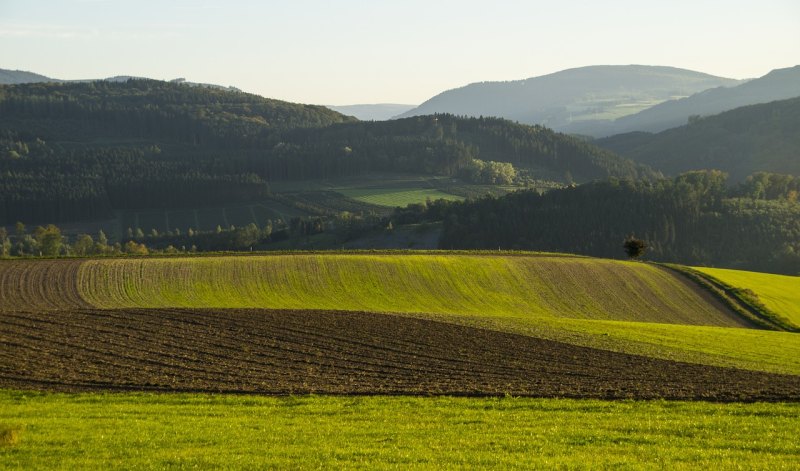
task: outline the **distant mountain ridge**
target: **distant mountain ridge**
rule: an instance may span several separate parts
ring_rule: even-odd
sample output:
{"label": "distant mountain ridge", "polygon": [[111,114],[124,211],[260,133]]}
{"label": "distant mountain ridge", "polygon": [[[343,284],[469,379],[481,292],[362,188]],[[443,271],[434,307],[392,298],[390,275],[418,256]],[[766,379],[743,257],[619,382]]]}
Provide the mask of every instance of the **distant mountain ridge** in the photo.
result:
{"label": "distant mountain ridge", "polygon": [[4,69],[0,69],[0,85],[9,85],[27,83],[58,82],[59,80],[50,78],[42,75],[26,71]]}
{"label": "distant mountain ridge", "polygon": [[[4,69],[0,69],[0,85],[12,85],[30,83],[80,83],[97,81],[114,82],[125,82],[129,80],[154,80],[146,77],[126,75],[119,75],[105,78],[91,79],[77,79],[71,80],[57,79],[26,71]],[[190,82],[183,78],[177,78],[169,81],[173,83],[179,83],[191,86],[199,86],[234,91],[241,91],[237,88],[232,86],[225,86],[206,83]]]}
{"label": "distant mountain ridge", "polygon": [[666,130],[657,134],[638,132],[617,135],[593,142],[598,145],[625,157],[672,175],[692,170],[713,168],[727,172],[733,180],[742,180],[752,173],[762,171],[800,176],[800,97],[737,108],[713,116],[693,118],[689,124]]}
{"label": "distant mountain ridge", "polygon": [[685,97],[710,88],[739,85],[741,81],[673,67],[634,65],[610,65],[581,67],[517,81],[473,83],[464,87],[446,91],[428,100],[418,107],[399,116],[404,117],[440,113],[471,116],[497,116],[527,124],[541,124],[557,130],[568,131],[577,123],[583,123],[587,129],[608,124],[619,117],[634,113],[670,99]]}
{"label": "distant mountain ridge", "polygon": [[745,106],[792,98],[800,96],[800,65],[793,67],[773,70],[764,76],[730,88],[715,88],[704,91],[683,99],[664,102],[633,115],[626,116],[616,120],[614,127],[615,133],[639,131],[657,132],[685,124],[689,116],[708,116]]}

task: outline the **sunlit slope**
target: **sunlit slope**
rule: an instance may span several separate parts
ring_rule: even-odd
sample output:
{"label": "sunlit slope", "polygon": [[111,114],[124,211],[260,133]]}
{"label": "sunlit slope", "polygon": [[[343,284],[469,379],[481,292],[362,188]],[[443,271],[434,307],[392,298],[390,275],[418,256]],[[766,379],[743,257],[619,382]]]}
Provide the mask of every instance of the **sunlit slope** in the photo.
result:
{"label": "sunlit slope", "polygon": [[85,261],[78,270],[78,291],[90,305],[101,308],[232,307],[357,310],[363,311],[551,318],[555,317],[726,326],[743,325],[742,321],[712,302],[680,276],[647,264],[573,257],[539,256],[310,254],[267,256],[97,260]]}
{"label": "sunlit slope", "polygon": [[708,268],[695,268],[696,270],[713,277],[725,284],[735,288],[748,289],[755,293],[760,301],[770,310],[789,321],[796,326],[800,326],[800,277],[754,272],[724,269]]}

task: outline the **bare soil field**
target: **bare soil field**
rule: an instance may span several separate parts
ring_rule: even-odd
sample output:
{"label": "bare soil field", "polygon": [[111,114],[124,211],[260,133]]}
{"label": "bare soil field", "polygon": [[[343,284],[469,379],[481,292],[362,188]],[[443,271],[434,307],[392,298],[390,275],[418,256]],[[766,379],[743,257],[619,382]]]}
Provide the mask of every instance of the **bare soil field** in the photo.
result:
{"label": "bare soil field", "polygon": [[78,272],[83,260],[4,260],[0,266],[0,311],[7,309],[42,310],[81,308],[88,308],[93,307],[81,297],[78,285]]}
{"label": "bare soil field", "polygon": [[0,388],[66,391],[166,391],[284,394],[318,393],[323,394],[499,395],[507,394],[539,397],[669,399],[724,401],[800,401],[800,377],[676,362],[606,351],[519,335],[396,315],[338,311],[231,309],[139,309],[105,310],[74,309],[57,311],[0,312]]}

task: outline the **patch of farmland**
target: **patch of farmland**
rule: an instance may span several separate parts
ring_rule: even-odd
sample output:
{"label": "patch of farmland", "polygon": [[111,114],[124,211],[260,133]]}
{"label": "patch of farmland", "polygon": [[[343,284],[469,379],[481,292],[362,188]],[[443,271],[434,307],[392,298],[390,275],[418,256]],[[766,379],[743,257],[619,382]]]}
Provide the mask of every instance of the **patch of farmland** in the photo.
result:
{"label": "patch of farmland", "polygon": [[525,336],[402,316],[368,313],[317,311],[223,310],[134,310],[38,312],[5,312],[0,319],[0,336],[14,340],[0,344],[0,388],[72,391],[135,390],[281,394],[304,393],[345,394],[380,394],[513,395],[542,397],[698,399],[720,401],[800,401],[800,377],[681,363],[599,350]]}
{"label": "patch of farmland", "polygon": [[566,318],[728,326],[748,326],[745,320],[732,314],[684,278],[661,268],[646,264],[574,257],[526,256],[305,254],[295,255],[237,256],[87,260],[81,265],[78,276],[82,297],[98,308],[229,307],[258,307],[282,309],[329,309],[380,312],[435,313],[467,315],[507,315],[540,318]]}
{"label": "patch of farmland", "polygon": [[355,200],[380,206],[393,207],[404,207],[409,204],[420,203],[430,200],[444,199],[452,201],[463,201],[463,197],[444,192],[436,189],[428,188],[409,188],[341,188],[335,189],[335,191]]}
{"label": "patch of farmland", "polygon": [[83,298],[80,293],[78,271],[82,261],[75,260],[43,260],[35,262],[24,260],[5,260],[0,263],[0,312],[10,309],[39,310],[50,310],[92,307]]}

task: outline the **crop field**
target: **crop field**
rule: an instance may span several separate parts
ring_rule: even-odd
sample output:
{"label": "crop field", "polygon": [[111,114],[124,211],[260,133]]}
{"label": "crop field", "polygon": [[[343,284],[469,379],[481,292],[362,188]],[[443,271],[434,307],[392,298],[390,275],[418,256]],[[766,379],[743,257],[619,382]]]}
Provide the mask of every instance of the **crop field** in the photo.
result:
{"label": "crop field", "polygon": [[[733,311],[683,273],[656,265],[553,254],[425,253],[357,252],[217,256],[0,261],[0,469],[73,468],[269,467],[426,468],[572,466],[677,468],[718,467],[793,468],[800,449],[796,427],[800,414],[800,334],[765,329],[748,316]],[[771,293],[744,277],[742,281],[766,303]],[[783,316],[791,302],[770,307]]]}
{"label": "crop field", "polygon": [[518,395],[542,397],[703,399],[716,401],[751,400],[800,400],[800,377],[676,362],[600,350],[531,337],[428,320],[383,314],[319,311],[220,310],[94,310],[5,314],[0,336],[10,340],[0,347],[0,387],[13,389],[194,391],[275,394],[383,394]]}
{"label": "crop field", "polygon": [[0,262],[0,311],[100,309],[230,308],[263,308],[287,310],[331,310],[394,313],[519,334],[600,349],[663,359],[778,373],[800,374],[800,341],[795,334],[746,328],[750,322],[731,312],[681,275],[653,265],[576,257],[540,255],[498,255],[301,254],[277,255]]}
{"label": "crop field", "polygon": [[305,396],[271,397],[231,395],[130,393],[100,394],[95,393],[63,394],[0,391],[0,427],[19,431],[15,444],[0,447],[0,469],[182,469],[186,468],[307,469],[476,469],[622,468],[627,469],[796,469],[800,447],[797,429],[800,404],[574,400],[564,399],[356,396]]}
{"label": "crop field", "polygon": [[748,289],[757,295],[758,299],[769,309],[781,315],[794,325],[800,327],[800,277],[734,270],[710,268],[694,268],[697,270],[712,277],[728,286],[741,289]]}

